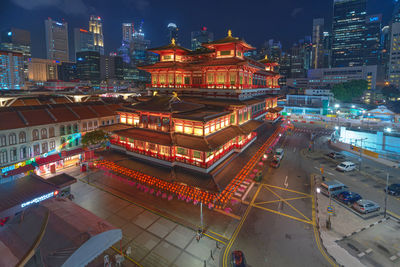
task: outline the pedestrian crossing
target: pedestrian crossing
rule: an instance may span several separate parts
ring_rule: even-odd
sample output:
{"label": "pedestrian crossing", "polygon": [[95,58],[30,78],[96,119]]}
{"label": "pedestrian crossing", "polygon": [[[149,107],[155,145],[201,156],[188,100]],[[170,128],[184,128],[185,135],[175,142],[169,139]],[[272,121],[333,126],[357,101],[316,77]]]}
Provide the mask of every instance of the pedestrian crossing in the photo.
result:
{"label": "pedestrian crossing", "polygon": [[313,133],[319,135],[330,135],[334,132],[333,131],[332,129],[318,128],[305,128],[297,127],[292,131],[296,134],[294,135],[299,135],[303,133]]}

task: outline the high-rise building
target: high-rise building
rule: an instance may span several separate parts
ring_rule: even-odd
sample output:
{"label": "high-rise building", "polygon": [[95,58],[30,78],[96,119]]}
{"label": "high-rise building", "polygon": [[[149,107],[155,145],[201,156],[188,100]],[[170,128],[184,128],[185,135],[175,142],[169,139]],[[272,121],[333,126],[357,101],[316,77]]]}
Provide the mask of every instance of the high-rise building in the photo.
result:
{"label": "high-rise building", "polygon": [[302,39],[298,41],[300,42],[294,44],[291,49],[291,61],[290,59],[291,66],[290,77],[293,78],[297,78],[306,77],[307,71],[311,68],[312,58],[312,48],[311,37],[306,35],[305,39]]}
{"label": "high-rise building", "polygon": [[123,23],[122,26],[122,41],[128,43],[130,43],[132,41],[134,32],[134,24],[132,23]]}
{"label": "high-rise building", "polygon": [[94,45],[95,51],[99,51],[100,55],[104,55],[104,39],[103,34],[102,21],[100,17],[92,15],[91,17],[90,15],[89,26],[89,30],[93,35]]}
{"label": "high-rise building", "polygon": [[85,51],[97,51],[95,50],[94,41],[94,34],[84,29],[76,28],[74,30],[74,37],[75,53]]}
{"label": "high-rise building", "polygon": [[42,83],[51,80],[58,80],[58,74],[57,67],[61,64],[59,61],[46,59],[35,58],[31,58],[28,63],[28,75],[29,81]]}
{"label": "high-rise building", "polygon": [[113,79],[122,80],[123,78],[123,62],[122,57],[118,56],[109,56],[104,55],[100,56],[100,76],[101,80],[106,80]]}
{"label": "high-rise building", "polygon": [[312,62],[311,67],[315,69],[316,68],[322,68],[324,64],[324,52],[323,48],[324,26],[324,19],[322,18],[313,19],[312,45]]}
{"label": "high-rise building", "polygon": [[31,43],[30,32],[25,30],[14,28],[9,28],[1,31],[1,37],[0,50],[9,51],[17,53],[22,53],[23,57],[24,65],[24,76],[26,80],[28,76],[28,59],[31,58]]}
{"label": "high-rise building", "polygon": [[68,35],[68,24],[65,22],[59,22],[55,21],[50,18],[48,18],[45,22],[46,47],[47,51],[47,59],[55,60],[60,61],[69,61]]}
{"label": "high-rise building", "polygon": [[213,33],[208,31],[206,27],[203,26],[200,31],[195,31],[191,32],[191,49],[194,50],[198,49],[198,48],[202,47],[201,44],[204,43],[213,41],[214,37]]}
{"label": "high-rise building", "polygon": [[178,32],[179,30],[176,24],[174,23],[169,23],[167,27],[168,31],[168,40],[170,43],[172,39],[175,39],[175,43],[179,44],[178,43]]}
{"label": "high-rise building", "polygon": [[76,63],[77,75],[80,80],[85,81],[91,81],[92,83],[96,83],[100,82],[100,53],[96,51],[84,51],[82,52],[77,52],[76,55]]}
{"label": "high-rise building", "polygon": [[78,79],[77,74],[76,63],[72,62],[62,62],[61,64],[57,66],[58,78],[58,80],[69,82]]}
{"label": "high-rise building", "polygon": [[323,32],[323,42],[322,40],[323,46],[323,68],[328,68],[332,66],[331,57],[331,45],[332,41],[331,34],[328,32]]}
{"label": "high-rise building", "polygon": [[366,17],[366,30],[364,48],[364,54],[365,52],[364,59],[365,65],[378,65],[380,45],[381,25],[382,17],[381,13],[376,15],[371,15]]}
{"label": "high-rise building", "polygon": [[391,36],[390,41],[391,39],[390,53],[389,68],[389,72],[388,79],[390,84],[395,86],[400,89],[400,34],[400,22],[394,22],[391,26]]}
{"label": "high-rise building", "polygon": [[0,51],[0,90],[15,90],[24,89],[25,84],[24,73],[24,59],[22,53],[18,53],[7,51]]}
{"label": "high-rise building", "polygon": [[364,45],[366,26],[365,20],[366,16],[367,0],[334,0],[334,6],[332,30],[332,63],[333,67],[359,66],[364,64]]}

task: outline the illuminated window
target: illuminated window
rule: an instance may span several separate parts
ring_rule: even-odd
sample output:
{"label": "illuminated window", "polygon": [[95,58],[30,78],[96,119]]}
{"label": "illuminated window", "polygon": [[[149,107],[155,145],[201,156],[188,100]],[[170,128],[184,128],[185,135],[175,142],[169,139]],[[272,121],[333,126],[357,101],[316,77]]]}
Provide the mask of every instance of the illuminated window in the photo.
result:
{"label": "illuminated window", "polygon": [[232,73],[231,71],[230,76],[230,84],[233,85],[236,83],[236,73]]}
{"label": "illuminated window", "polygon": [[186,125],[184,128],[184,133],[188,134],[192,134],[193,133],[193,129],[192,126],[190,126]]}
{"label": "illuminated window", "polygon": [[214,83],[214,74],[212,73],[208,73],[207,76],[207,83],[210,84]]}
{"label": "illuminated window", "polygon": [[199,135],[199,136],[203,135],[203,129],[201,128],[195,127],[194,129],[194,133],[195,135]]}
{"label": "illuminated window", "polygon": [[213,125],[210,125],[210,131],[211,133],[215,131],[215,124],[211,124]]}
{"label": "illuminated window", "polygon": [[183,125],[181,124],[176,124],[175,127],[175,131],[178,132],[183,132]]}
{"label": "illuminated window", "polygon": [[127,121],[125,116],[121,116],[120,118],[120,122],[126,124]]}
{"label": "illuminated window", "polygon": [[187,156],[188,154],[188,149],[180,147],[177,147],[177,154]]}
{"label": "illuminated window", "polygon": [[217,83],[220,84],[224,84],[225,82],[225,74],[223,73],[218,73],[217,76]]}
{"label": "illuminated window", "polygon": [[220,51],[220,55],[223,56],[227,56],[231,55],[231,50],[223,50],[225,51]]}
{"label": "illuminated window", "polygon": [[209,125],[207,125],[207,127],[206,125],[204,129],[205,135],[209,134],[210,130],[209,129]]}
{"label": "illuminated window", "polygon": [[133,124],[133,120],[132,117],[128,117],[127,122],[127,124],[132,125]]}
{"label": "illuminated window", "polygon": [[194,149],[193,154],[193,158],[201,159],[201,152],[199,151],[195,151]]}

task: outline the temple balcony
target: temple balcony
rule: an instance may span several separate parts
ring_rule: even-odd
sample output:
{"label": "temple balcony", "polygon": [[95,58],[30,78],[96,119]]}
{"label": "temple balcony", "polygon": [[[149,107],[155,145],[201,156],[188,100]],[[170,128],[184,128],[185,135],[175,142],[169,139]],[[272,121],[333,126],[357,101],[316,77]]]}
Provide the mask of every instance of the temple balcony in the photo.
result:
{"label": "temple balcony", "polygon": [[255,85],[233,84],[159,84],[154,83],[150,84],[146,84],[146,88],[169,88],[173,89],[178,88],[195,88],[214,89],[249,89],[270,88],[280,88],[280,86],[278,85]]}

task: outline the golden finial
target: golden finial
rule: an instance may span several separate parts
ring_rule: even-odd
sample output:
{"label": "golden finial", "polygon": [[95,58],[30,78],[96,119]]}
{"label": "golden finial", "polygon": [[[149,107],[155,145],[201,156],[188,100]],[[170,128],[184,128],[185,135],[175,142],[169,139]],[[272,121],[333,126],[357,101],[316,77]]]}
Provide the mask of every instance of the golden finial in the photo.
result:
{"label": "golden finial", "polygon": [[229,28],[228,33],[228,37],[232,37],[232,32]]}
{"label": "golden finial", "polygon": [[158,92],[157,91],[153,91],[153,96],[159,95],[158,94]]}
{"label": "golden finial", "polygon": [[172,45],[176,45],[175,38],[173,38],[172,37],[171,42]]}
{"label": "golden finial", "polygon": [[266,54],[265,56],[265,60],[268,60],[268,56]]}

